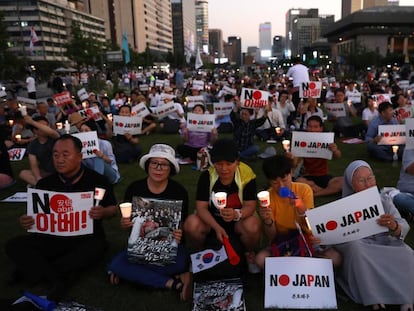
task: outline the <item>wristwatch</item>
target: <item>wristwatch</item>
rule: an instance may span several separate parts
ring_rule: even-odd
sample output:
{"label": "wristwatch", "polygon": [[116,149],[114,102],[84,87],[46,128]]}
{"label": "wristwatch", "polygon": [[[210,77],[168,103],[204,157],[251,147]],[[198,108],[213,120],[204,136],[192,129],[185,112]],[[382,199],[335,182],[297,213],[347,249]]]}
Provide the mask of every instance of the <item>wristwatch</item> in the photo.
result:
{"label": "wristwatch", "polygon": [[241,209],[235,209],[235,210],[237,214],[237,219],[236,217],[235,221],[240,221],[242,218],[242,214]]}

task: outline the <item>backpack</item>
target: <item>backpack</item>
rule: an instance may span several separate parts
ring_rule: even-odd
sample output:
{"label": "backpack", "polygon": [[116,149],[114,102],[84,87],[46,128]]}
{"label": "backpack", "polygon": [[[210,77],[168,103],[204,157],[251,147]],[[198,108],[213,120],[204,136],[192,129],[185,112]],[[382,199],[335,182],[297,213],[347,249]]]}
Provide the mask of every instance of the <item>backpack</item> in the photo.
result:
{"label": "backpack", "polygon": [[212,164],[210,156],[208,147],[202,147],[197,153],[197,160],[196,162],[197,170],[202,171],[204,171],[208,169]]}

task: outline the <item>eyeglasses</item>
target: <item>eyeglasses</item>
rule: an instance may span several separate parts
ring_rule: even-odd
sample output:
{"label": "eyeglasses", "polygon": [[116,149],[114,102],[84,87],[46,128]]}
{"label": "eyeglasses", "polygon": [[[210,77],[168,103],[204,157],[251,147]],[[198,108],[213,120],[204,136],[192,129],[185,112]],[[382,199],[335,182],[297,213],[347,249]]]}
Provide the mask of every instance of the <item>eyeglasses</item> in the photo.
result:
{"label": "eyeglasses", "polygon": [[163,163],[156,161],[150,161],[149,164],[150,167],[154,169],[158,169],[158,168],[162,170],[168,170],[170,168],[170,164],[168,163]]}
{"label": "eyeglasses", "polygon": [[360,178],[356,179],[356,182],[360,185],[362,186],[365,185],[371,184],[375,182],[376,180],[375,176],[373,175],[371,175],[365,178]]}

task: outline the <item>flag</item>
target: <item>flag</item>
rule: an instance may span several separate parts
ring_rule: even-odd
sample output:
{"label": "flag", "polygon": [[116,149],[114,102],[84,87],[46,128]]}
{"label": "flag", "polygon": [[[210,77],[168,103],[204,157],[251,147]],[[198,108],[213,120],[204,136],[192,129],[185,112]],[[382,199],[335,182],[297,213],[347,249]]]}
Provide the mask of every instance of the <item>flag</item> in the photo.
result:
{"label": "flag", "polygon": [[223,245],[222,248],[218,250],[207,249],[190,255],[192,263],[192,272],[197,273],[204,270],[209,269],[220,263],[224,261],[228,258],[225,249]]}
{"label": "flag", "polygon": [[199,49],[197,49],[197,53],[195,63],[195,68],[196,70],[202,67],[203,66],[203,62],[201,58]]}
{"label": "flag", "polygon": [[130,62],[130,54],[127,35],[124,31],[122,38],[122,49],[125,53],[125,64],[131,63]]}
{"label": "flag", "polygon": [[34,44],[39,41],[36,33],[34,27],[31,27],[30,41],[29,48],[31,53],[33,52]]}

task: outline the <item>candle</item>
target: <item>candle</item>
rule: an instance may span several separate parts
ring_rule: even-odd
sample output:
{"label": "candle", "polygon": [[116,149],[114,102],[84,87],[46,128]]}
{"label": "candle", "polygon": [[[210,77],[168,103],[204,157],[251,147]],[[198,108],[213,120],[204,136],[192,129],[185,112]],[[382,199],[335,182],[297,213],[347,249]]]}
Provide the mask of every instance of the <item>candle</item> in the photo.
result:
{"label": "candle", "polygon": [[280,127],[276,127],[275,130],[277,135],[278,133],[278,136],[281,132],[281,128]]}
{"label": "candle", "polygon": [[70,125],[67,119],[65,122],[65,126],[64,124],[66,134],[69,134],[70,130]]}
{"label": "candle", "polygon": [[394,154],[396,154],[398,152],[399,146],[397,145],[393,145],[392,148]]}
{"label": "candle", "polygon": [[15,137],[18,142],[22,141],[21,140],[21,135],[20,134],[16,134]]}
{"label": "candle", "polygon": [[27,107],[25,106],[21,106],[19,109],[21,113],[22,116],[26,116],[27,114]]}
{"label": "candle", "polygon": [[59,130],[60,130],[64,127],[63,126],[62,122],[57,122],[56,124],[56,128]]}
{"label": "candle", "polygon": [[290,141],[288,140],[283,140],[282,143],[283,147],[286,152],[288,152],[290,148]]}
{"label": "candle", "polygon": [[12,127],[14,123],[14,120],[11,119],[7,122],[9,122],[9,126]]}

